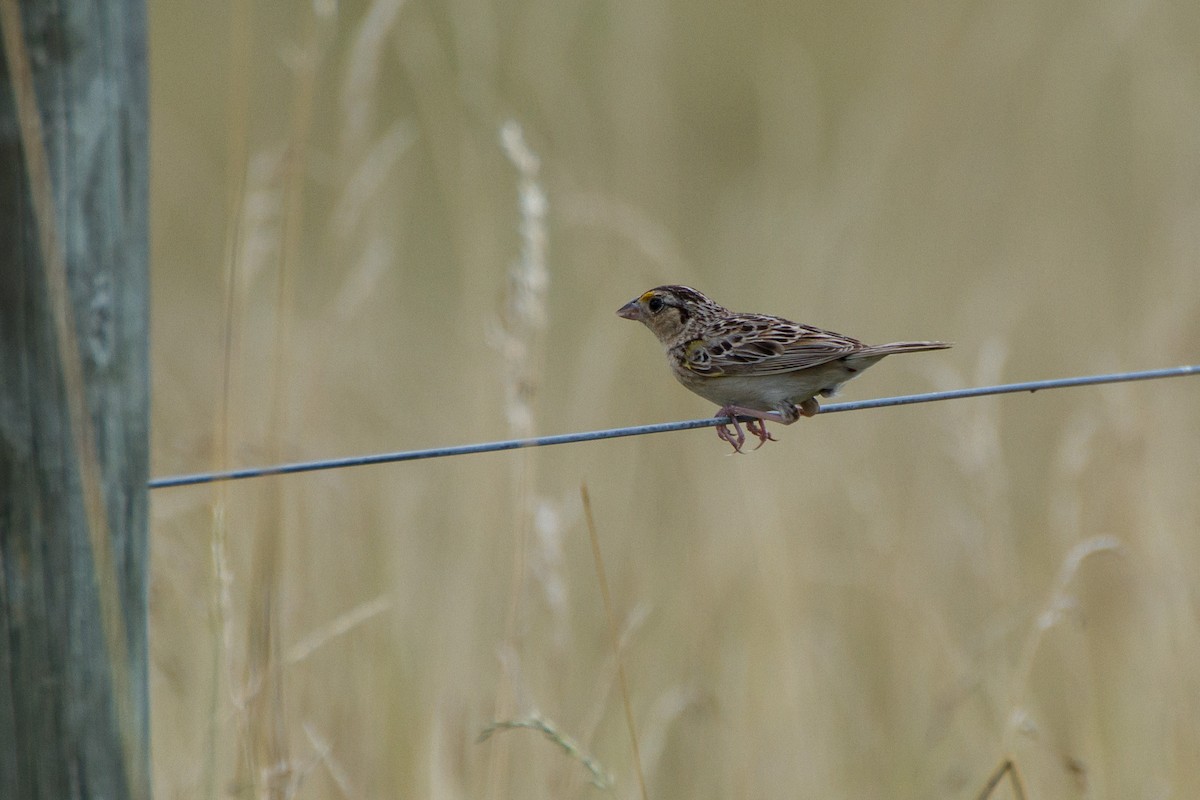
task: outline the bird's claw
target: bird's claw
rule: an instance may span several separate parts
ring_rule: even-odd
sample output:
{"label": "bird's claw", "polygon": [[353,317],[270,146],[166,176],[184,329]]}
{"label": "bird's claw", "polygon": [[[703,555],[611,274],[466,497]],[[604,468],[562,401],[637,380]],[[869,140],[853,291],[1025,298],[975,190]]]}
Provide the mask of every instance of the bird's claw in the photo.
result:
{"label": "bird's claw", "polygon": [[[735,452],[740,453],[744,452],[742,448],[746,440],[745,432],[739,419],[739,413],[746,411],[736,406],[724,406],[716,413],[718,418],[727,417],[731,422],[716,425],[718,437],[732,446]],[[758,449],[768,441],[777,441],[767,429],[765,420],[760,418],[749,418],[745,424],[745,429],[759,440],[754,449]]]}
{"label": "bird's claw", "polygon": [[754,449],[756,450],[760,448],[768,441],[777,441],[766,428],[765,421],[752,419],[746,423],[747,430],[758,438],[759,442]]}
{"label": "bird's claw", "polygon": [[[743,452],[742,447],[746,438],[744,432],[736,414],[730,409],[723,408],[718,411],[717,417],[728,417],[732,423],[723,423],[715,427],[719,438],[731,445],[736,453]],[[755,429],[751,427],[751,432],[755,434]],[[734,432],[729,431],[731,426]]]}

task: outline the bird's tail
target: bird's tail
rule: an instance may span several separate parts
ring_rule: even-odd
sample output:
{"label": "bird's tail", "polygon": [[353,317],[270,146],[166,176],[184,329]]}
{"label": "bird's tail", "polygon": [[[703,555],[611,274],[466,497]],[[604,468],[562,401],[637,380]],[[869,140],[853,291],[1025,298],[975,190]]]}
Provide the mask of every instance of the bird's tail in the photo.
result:
{"label": "bird's tail", "polygon": [[896,342],[868,347],[854,354],[856,358],[861,357],[870,358],[902,353],[947,349],[953,347],[951,343],[936,341],[909,341],[907,342]]}

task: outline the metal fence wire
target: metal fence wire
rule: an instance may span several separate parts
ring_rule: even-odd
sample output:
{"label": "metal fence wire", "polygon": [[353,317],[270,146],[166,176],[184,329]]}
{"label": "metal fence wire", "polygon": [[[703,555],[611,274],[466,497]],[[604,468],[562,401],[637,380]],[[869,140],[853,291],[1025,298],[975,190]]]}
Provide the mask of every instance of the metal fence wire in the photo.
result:
{"label": "metal fence wire", "polygon": [[[391,463],[583,442],[712,427],[730,422],[729,417],[713,417],[636,426],[453,446],[345,457],[154,478],[148,484],[150,489],[157,489],[278,475],[284,475],[368,465]],[[1050,379],[829,404],[819,410],[824,414],[996,395],[1105,384],[1162,379],[1200,374],[1200,364],[1152,370]]]}

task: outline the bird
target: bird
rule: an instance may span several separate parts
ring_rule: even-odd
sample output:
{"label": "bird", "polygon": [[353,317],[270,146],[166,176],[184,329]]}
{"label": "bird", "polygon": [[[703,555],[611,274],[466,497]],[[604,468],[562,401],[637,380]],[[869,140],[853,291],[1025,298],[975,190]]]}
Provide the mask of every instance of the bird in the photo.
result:
{"label": "bird", "polygon": [[816,396],[832,397],[843,384],[888,355],[945,349],[953,345],[939,341],[904,341],[871,346],[851,337],[772,315],[732,312],[697,290],[683,285],[662,285],[645,292],[616,310],[620,317],[641,322],[652,331],[664,347],[672,373],[684,387],[719,406],[716,418],[726,417],[731,421],[716,426],[718,436],[740,454],[746,438],[738,417],[750,417],[745,427],[760,440],[755,449],[775,439],[766,429],[767,421],[790,425],[802,416],[812,417],[821,410]]}

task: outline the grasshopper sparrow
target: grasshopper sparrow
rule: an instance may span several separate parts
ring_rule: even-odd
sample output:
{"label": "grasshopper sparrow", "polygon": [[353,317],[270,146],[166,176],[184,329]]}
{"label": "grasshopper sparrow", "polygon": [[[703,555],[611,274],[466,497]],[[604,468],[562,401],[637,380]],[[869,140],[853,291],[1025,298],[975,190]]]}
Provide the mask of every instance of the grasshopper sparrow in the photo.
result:
{"label": "grasshopper sparrow", "polygon": [[812,417],[820,411],[816,396],[833,396],[844,383],[889,354],[949,348],[951,344],[934,341],[900,342],[870,346],[850,337],[773,316],[731,312],[691,287],[668,285],[651,289],[618,309],[618,316],[644,323],[665,347],[672,373],[684,387],[720,406],[717,417],[729,417],[732,422],[717,426],[718,436],[740,453],[746,436],[737,417],[751,417],[746,426],[759,440],[759,446],[774,438],[766,429],[767,420],[789,425],[802,416]]}

